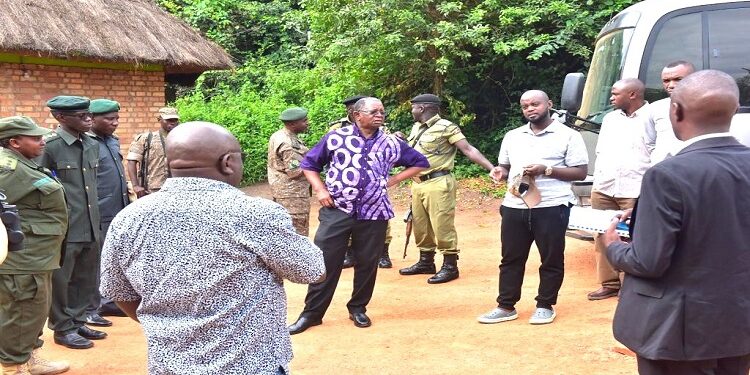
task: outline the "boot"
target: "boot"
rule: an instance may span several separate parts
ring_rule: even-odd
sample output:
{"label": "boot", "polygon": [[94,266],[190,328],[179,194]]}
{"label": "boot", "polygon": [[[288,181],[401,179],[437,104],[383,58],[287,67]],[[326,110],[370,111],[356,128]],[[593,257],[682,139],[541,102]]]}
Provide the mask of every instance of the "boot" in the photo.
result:
{"label": "boot", "polygon": [[378,266],[380,268],[392,268],[392,264],[391,260],[389,256],[389,243],[386,243],[385,245],[379,261]]}
{"label": "boot", "polygon": [[0,374],[5,375],[30,375],[27,364],[26,363],[22,364],[6,364],[2,363],[4,364],[0,364],[2,371]]}
{"label": "boot", "polygon": [[50,361],[43,358],[39,355],[39,349],[34,349],[28,362],[29,369],[29,373],[33,375],[50,375],[63,373],[69,370],[69,364],[64,361]]}
{"label": "boot", "polygon": [[428,284],[434,284],[445,283],[457,279],[459,276],[459,271],[457,267],[458,254],[445,254],[443,264],[439,272],[432,277],[427,280]]}
{"label": "boot", "polygon": [[354,258],[352,253],[351,248],[348,248],[346,252],[344,261],[342,267],[343,268],[350,268],[354,266],[355,264],[355,258]]}
{"label": "boot", "polygon": [[435,273],[436,267],[435,269],[434,259],[435,253],[431,251],[427,252],[421,250],[419,261],[413,265],[409,267],[398,270],[401,275],[431,274]]}

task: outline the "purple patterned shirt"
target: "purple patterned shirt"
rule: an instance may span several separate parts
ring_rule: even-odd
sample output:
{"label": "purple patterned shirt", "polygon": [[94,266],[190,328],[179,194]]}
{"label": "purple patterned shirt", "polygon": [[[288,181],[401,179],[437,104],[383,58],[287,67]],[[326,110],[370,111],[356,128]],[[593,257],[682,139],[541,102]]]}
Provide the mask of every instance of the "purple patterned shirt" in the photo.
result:
{"label": "purple patterned shirt", "polygon": [[368,140],[361,134],[357,125],[343,127],[329,132],[307,153],[301,164],[303,170],[321,172],[327,165],[326,182],[327,188],[338,209],[359,220],[387,220],[395,217],[389,200],[386,188],[390,170],[396,166],[429,168],[429,163],[425,157],[395,136],[386,134],[381,129]]}

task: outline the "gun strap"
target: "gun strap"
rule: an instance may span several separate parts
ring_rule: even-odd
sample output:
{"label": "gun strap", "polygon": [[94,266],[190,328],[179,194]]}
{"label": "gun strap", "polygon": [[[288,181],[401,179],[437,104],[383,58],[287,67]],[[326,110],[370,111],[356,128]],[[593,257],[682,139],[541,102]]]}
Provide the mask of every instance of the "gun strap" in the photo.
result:
{"label": "gun strap", "polygon": [[148,163],[153,133],[149,131],[145,145],[144,150],[143,158],[141,163],[142,177],[142,182],[141,186],[143,186],[145,190],[148,190]]}
{"label": "gun strap", "polygon": [[165,142],[162,134],[161,131],[159,131],[159,135],[162,147],[162,150],[164,154],[165,158],[165,162],[167,170],[167,177],[171,177],[171,170],[168,163],[166,159],[166,151]]}
{"label": "gun strap", "polygon": [[424,129],[420,130],[420,131],[413,140],[410,146],[413,148],[415,146],[419,139],[425,131],[429,129],[432,126],[426,126]]}

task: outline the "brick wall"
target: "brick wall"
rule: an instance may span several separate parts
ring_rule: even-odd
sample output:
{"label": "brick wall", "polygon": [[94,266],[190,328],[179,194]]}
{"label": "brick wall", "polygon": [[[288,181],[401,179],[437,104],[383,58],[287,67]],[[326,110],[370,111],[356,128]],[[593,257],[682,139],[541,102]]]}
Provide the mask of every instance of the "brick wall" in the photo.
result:
{"label": "brick wall", "polygon": [[92,99],[106,98],[118,101],[121,106],[119,126],[116,133],[120,139],[124,156],[131,141],[136,134],[149,130],[157,129],[159,125],[156,119],[158,109],[164,106],[164,73],[129,70],[99,69],[28,64],[0,63],[0,117],[19,115],[29,116],[42,126],[52,128],[57,124],[45,104],[48,99],[58,95],[75,95],[86,96]]}

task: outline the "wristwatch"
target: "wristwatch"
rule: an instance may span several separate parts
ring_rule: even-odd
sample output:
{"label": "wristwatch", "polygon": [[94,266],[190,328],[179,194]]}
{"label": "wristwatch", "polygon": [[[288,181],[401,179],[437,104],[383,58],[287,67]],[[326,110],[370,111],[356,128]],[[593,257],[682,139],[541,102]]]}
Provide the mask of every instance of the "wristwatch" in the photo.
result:
{"label": "wristwatch", "polygon": [[549,167],[546,167],[544,174],[545,176],[549,176],[552,174],[553,168],[551,166],[547,166]]}

